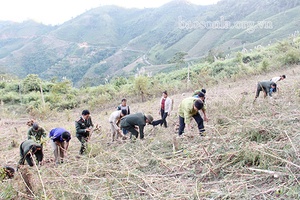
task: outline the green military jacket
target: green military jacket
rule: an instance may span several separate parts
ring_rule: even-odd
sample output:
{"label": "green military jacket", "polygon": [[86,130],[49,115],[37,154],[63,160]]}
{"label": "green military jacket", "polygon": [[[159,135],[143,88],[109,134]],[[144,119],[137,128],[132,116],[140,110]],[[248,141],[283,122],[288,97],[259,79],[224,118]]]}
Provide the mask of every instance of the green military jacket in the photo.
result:
{"label": "green military jacket", "polygon": [[88,135],[89,133],[85,131],[87,128],[93,128],[94,125],[93,125],[91,117],[90,117],[86,120],[85,121],[83,117],[79,117],[81,118],[77,121],[75,121],[76,132],[76,136],[81,136],[88,137]]}
{"label": "green military jacket", "polygon": [[34,130],[33,127],[30,127],[27,134],[28,137],[26,138],[29,140],[31,139],[35,141],[40,143],[41,141],[42,136],[44,138],[46,138],[46,132],[44,128],[43,127],[39,127],[38,130]]}
{"label": "green military jacket", "polygon": [[194,109],[194,102],[198,99],[193,97],[189,97],[184,99],[183,99],[179,106],[179,108],[178,112],[180,117],[184,118],[184,122],[187,124],[189,124],[191,122],[191,118],[195,115],[198,114],[198,111]]}
{"label": "green military jacket", "polygon": [[128,127],[133,127],[137,126],[139,127],[139,131],[142,136],[143,134],[144,128],[146,124],[146,118],[144,114],[142,113],[134,113],[136,114],[132,114],[124,116],[121,120],[121,128]]}

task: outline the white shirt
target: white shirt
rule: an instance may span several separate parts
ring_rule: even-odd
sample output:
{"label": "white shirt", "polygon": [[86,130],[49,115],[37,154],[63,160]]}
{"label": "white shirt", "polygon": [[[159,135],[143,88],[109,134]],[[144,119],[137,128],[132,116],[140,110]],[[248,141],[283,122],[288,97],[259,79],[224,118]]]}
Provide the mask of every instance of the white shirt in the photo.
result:
{"label": "white shirt", "polygon": [[109,118],[109,122],[112,123],[116,124],[116,122],[122,117],[120,116],[122,111],[120,110],[116,110],[118,111],[115,111],[111,114]]}
{"label": "white shirt", "polygon": [[274,77],[270,80],[275,83],[279,81],[281,78],[282,77]]}
{"label": "white shirt", "polygon": [[[171,98],[167,97],[164,104],[164,112],[166,112],[170,113],[172,108],[172,102]],[[163,98],[163,96],[160,101],[160,105],[161,105]]]}

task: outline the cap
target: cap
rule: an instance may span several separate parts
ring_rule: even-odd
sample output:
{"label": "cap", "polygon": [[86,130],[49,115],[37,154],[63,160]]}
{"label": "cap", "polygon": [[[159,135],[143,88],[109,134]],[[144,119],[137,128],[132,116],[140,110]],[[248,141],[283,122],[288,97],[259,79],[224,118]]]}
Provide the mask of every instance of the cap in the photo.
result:
{"label": "cap", "polygon": [[33,123],[32,127],[33,127],[34,130],[38,130],[39,126],[38,123]]}
{"label": "cap", "polygon": [[203,102],[201,100],[197,100],[194,102],[194,106],[199,110],[201,110],[203,107]]}
{"label": "cap", "polygon": [[153,118],[150,114],[146,114],[148,115],[145,115],[147,119],[148,119],[150,124],[153,122]]}

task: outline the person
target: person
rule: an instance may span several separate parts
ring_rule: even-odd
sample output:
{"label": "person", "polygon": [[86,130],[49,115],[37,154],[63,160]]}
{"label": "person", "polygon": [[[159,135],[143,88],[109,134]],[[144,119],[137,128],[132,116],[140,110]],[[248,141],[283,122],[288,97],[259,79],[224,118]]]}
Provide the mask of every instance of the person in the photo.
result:
{"label": "person", "polygon": [[191,129],[191,118],[194,118],[198,126],[199,133],[202,137],[203,136],[205,135],[205,131],[202,117],[201,116],[199,113],[199,109],[200,111],[203,107],[203,103],[202,100],[192,97],[190,97],[183,99],[179,106],[179,111],[178,109],[179,117],[179,128],[178,135],[181,136],[183,134],[186,124],[188,133]]}
{"label": "person", "polygon": [[117,140],[119,135],[124,138],[124,136],[120,130],[120,129],[117,124],[118,124],[118,123],[121,119],[123,117],[126,115],[127,115],[127,110],[123,109],[124,110],[119,110],[115,111],[112,113],[111,114],[109,118],[109,122],[111,126],[112,140],[112,142],[115,141],[115,137]]}
{"label": "person", "polygon": [[[49,134],[49,138],[51,139],[51,146],[52,146],[56,164],[62,163],[64,162],[64,158],[67,152],[69,145],[69,141],[71,140],[71,136],[70,132],[63,128],[55,128],[51,130]],[[59,162],[59,158],[60,156],[60,160]]]}
{"label": "person", "polygon": [[41,144],[43,142],[42,139],[45,138],[46,138],[46,132],[44,128],[38,125],[40,124],[37,123],[35,121],[29,129],[27,133],[27,138],[28,140],[31,139]]}
{"label": "person", "polygon": [[9,178],[10,179],[14,177],[15,169],[11,167],[7,166],[0,168],[0,181],[2,181],[6,178]]}
{"label": "person", "polygon": [[[206,89],[202,88],[203,89],[194,91],[193,96],[193,97],[198,98],[198,96],[200,93],[204,93],[202,94],[206,95]],[[205,99],[205,96],[204,97]]]}
{"label": "person", "polygon": [[162,126],[163,123],[164,125],[164,127],[167,128],[167,123],[166,119],[168,115],[169,117],[172,107],[172,100],[168,95],[167,91],[164,91],[160,100],[160,109],[159,114],[161,115],[161,119],[152,122],[152,125],[155,126],[159,124]]}
{"label": "person", "polygon": [[[282,75],[278,77],[274,77],[269,81],[271,81],[275,83],[277,83],[277,82],[285,79],[287,77],[284,75]],[[277,85],[276,89],[278,92],[279,94],[279,88]]]}
{"label": "person", "polygon": [[280,75],[282,76],[274,77],[271,79],[269,80],[275,83],[277,83],[277,82],[285,79],[287,77],[284,75]]}
{"label": "person", "polygon": [[[127,104],[127,101],[124,97],[121,101],[121,103],[117,108],[117,110],[126,110],[127,111],[127,115],[131,114],[130,113],[130,108]],[[122,129],[124,135],[128,134],[126,133],[128,132],[124,129]]]}
{"label": "person", "polygon": [[257,87],[256,96],[255,94],[255,98],[254,102],[259,96],[261,90],[262,91],[264,92],[264,99],[267,95],[271,97],[272,97],[272,93],[275,92],[276,92],[276,87],[277,87],[276,83],[275,83],[272,81],[260,81],[262,82],[258,82]]}
{"label": "person", "polygon": [[20,157],[21,157],[18,164],[20,165],[24,165],[26,160],[29,166],[33,166],[34,165],[33,156],[34,154],[37,160],[37,165],[38,165],[42,162],[43,158],[43,149],[41,145],[32,140],[26,140],[20,144]]}
{"label": "person", "polygon": [[80,142],[81,143],[80,154],[82,154],[86,151],[87,147],[87,142],[89,141],[93,127],[95,125],[93,125],[89,110],[83,110],[82,113],[82,115],[79,120],[75,121],[76,132],[76,136]]}
{"label": "person", "polygon": [[208,119],[206,113],[206,105],[205,98],[206,100],[205,95],[205,93],[201,92],[199,92],[197,96],[194,98],[198,98],[203,102],[203,106],[201,110],[203,113],[203,117],[205,122],[206,121],[207,123]]}
{"label": "person", "polygon": [[[144,139],[144,128],[146,124],[150,124],[153,122],[153,118],[152,116],[148,114],[146,115],[142,113],[137,113],[133,114],[127,115],[122,118],[120,124],[122,129],[123,128],[127,130],[127,131],[131,132],[130,138],[131,138],[132,140],[132,135],[136,136],[133,139],[137,139],[139,134],[140,134],[140,139]],[[136,125],[138,127],[139,131],[139,133],[136,129]]]}

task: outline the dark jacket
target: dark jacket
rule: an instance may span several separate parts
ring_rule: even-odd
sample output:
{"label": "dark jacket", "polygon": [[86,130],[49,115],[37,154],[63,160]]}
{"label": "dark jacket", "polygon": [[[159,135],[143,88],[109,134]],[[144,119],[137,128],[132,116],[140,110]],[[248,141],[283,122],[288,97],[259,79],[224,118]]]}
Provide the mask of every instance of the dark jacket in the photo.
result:
{"label": "dark jacket", "polygon": [[34,153],[36,157],[38,162],[41,162],[43,159],[43,153],[42,146],[34,141],[32,140],[25,140],[25,141],[21,143],[20,148],[20,158],[21,156],[19,163],[20,165],[24,165],[25,159],[26,159],[29,165],[32,166],[33,166],[32,158],[31,157],[29,153],[34,148],[39,148],[42,150],[39,150]]}
{"label": "dark jacket", "polygon": [[39,127],[38,130],[34,130],[33,127],[30,127],[27,134],[28,136],[27,140],[28,138],[28,140],[33,139],[37,141],[37,142],[41,142],[41,141],[42,136],[44,139],[46,136],[46,132],[44,128],[43,127]]}
{"label": "dark jacket", "polygon": [[272,96],[272,94],[270,90],[271,86],[274,82],[270,81],[260,81],[262,82],[258,82],[257,89],[256,97],[260,96],[259,95],[259,92],[262,91],[266,92],[266,95],[271,96]]}
{"label": "dark jacket", "polygon": [[121,128],[132,127],[138,126],[139,127],[139,131],[142,136],[144,133],[144,127],[146,124],[146,118],[144,114],[142,113],[134,113],[136,114],[132,114],[124,116],[121,120]]}
{"label": "dark jacket", "polygon": [[84,120],[81,116],[80,119],[77,121],[75,121],[76,133],[77,138],[79,136],[87,137],[89,136],[89,132],[86,132],[85,129],[90,128],[92,128],[94,126],[92,122],[91,117],[88,118],[88,120]]}

